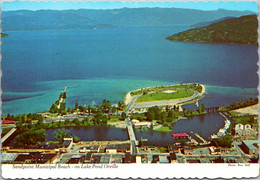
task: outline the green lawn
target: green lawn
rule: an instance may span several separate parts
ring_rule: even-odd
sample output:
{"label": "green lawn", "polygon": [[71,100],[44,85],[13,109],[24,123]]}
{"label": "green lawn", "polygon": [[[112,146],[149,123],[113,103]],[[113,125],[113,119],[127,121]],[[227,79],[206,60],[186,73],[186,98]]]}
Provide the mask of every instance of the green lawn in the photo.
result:
{"label": "green lawn", "polygon": [[168,127],[163,126],[160,128],[155,130],[155,131],[166,132],[173,132],[171,131],[173,130]]}
{"label": "green lawn", "polygon": [[180,89],[178,90],[175,91],[177,92],[170,93],[158,92],[150,94],[144,95],[140,97],[136,100],[137,104],[139,102],[145,102],[156,101],[165,100],[176,99],[188,97],[193,95],[194,93],[192,91]]}
{"label": "green lawn", "polygon": [[107,121],[109,122],[118,122],[123,120],[118,119],[122,116],[117,115],[119,116],[110,116],[110,120]]}
{"label": "green lawn", "polygon": [[163,86],[154,87],[148,88],[146,90],[146,88],[139,90],[138,90],[131,92],[131,96],[139,95],[144,93],[145,92],[149,92],[166,89],[191,89],[196,91],[200,93],[201,93],[202,89],[202,86],[201,85],[191,84],[182,84],[184,85],[178,84],[180,85]]}

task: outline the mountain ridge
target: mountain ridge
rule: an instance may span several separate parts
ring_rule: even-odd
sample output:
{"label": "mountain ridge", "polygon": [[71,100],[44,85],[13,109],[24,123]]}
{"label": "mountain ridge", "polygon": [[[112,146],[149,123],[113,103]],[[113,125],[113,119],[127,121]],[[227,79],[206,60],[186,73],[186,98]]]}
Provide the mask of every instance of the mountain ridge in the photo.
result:
{"label": "mountain ridge", "polygon": [[177,25],[190,25],[204,21],[213,21],[228,16],[239,17],[243,15],[248,15],[254,13],[250,11],[234,11],[224,10],[206,11],[193,9],[171,8],[122,8],[120,9],[114,9],[100,10],[90,9],[68,10],[41,10],[33,11],[29,10],[7,11],[2,11],[2,22],[1,26],[3,31],[18,30],[31,30],[54,29],[79,28],[81,29],[97,27],[106,24],[107,28],[113,28],[123,26],[154,26]]}

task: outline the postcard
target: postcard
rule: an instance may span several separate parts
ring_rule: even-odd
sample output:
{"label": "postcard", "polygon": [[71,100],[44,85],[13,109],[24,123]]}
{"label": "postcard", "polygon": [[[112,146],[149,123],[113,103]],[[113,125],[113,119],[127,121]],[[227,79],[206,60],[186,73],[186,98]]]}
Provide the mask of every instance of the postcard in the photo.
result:
{"label": "postcard", "polygon": [[91,1],[4,1],[1,5],[1,123],[1,151],[2,177],[11,179],[20,178],[40,178],[44,179],[67,178],[234,178],[254,178],[259,176],[259,140],[258,69],[258,1]]}

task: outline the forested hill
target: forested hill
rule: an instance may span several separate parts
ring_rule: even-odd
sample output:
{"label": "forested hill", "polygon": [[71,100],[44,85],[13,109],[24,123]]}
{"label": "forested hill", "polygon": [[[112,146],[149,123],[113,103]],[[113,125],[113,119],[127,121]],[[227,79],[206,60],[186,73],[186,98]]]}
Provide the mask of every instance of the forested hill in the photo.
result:
{"label": "forested hill", "polygon": [[257,17],[256,15],[247,15],[249,16],[244,16],[237,18],[224,20],[222,21],[205,27],[192,29],[167,37],[166,39],[171,41],[188,42],[203,42],[224,43],[228,43],[251,44],[258,44],[257,40],[258,36],[257,30],[258,26],[258,22]]}

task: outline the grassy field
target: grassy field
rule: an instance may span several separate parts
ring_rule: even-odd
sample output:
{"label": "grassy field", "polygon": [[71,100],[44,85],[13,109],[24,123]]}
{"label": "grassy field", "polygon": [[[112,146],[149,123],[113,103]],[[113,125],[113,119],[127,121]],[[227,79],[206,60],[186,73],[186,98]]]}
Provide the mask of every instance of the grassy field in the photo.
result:
{"label": "grassy field", "polygon": [[172,93],[157,92],[155,93],[144,95],[140,97],[136,100],[137,104],[139,102],[145,102],[156,101],[165,100],[176,99],[188,97],[193,95],[194,93],[188,90],[187,90],[179,89],[181,90],[176,90],[176,92]]}
{"label": "grassy field", "polygon": [[118,115],[116,116],[110,116],[110,120],[109,118],[108,122],[118,122],[123,121],[119,119],[122,117]]}
{"label": "grassy field", "polygon": [[166,132],[173,132],[171,131],[173,130],[168,127],[163,126],[160,128],[155,130],[155,131]]}
{"label": "grassy field", "polygon": [[202,92],[202,87],[201,85],[191,84],[181,84],[177,85],[165,86],[160,86],[148,88],[143,88],[140,90],[138,90],[131,92],[131,96],[139,95],[145,93],[146,91],[146,93],[159,90],[174,89],[191,89],[196,91],[200,93]]}

